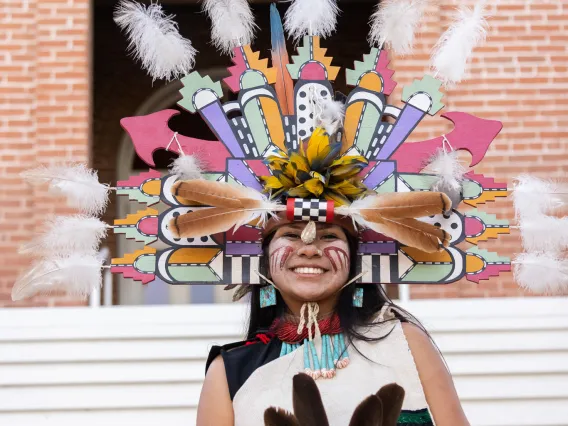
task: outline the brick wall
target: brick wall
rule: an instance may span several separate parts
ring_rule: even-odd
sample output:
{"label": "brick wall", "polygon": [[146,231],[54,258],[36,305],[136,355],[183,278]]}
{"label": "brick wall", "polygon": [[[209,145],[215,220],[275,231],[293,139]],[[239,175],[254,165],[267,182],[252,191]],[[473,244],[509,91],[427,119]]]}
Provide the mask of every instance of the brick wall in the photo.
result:
{"label": "brick wall", "polygon": [[0,306],[55,306],[81,303],[64,297],[38,297],[18,303],[11,302],[10,292],[17,275],[27,268],[29,260],[18,255],[18,246],[25,241],[47,215],[64,212],[62,200],[46,194],[43,188],[30,188],[17,176],[21,171],[41,163],[49,164],[60,161],[88,161],[90,108],[89,103],[89,0],[10,0],[2,2],[0,21],[0,139],[0,257]]}
{"label": "brick wall", "polygon": [[[2,97],[0,164],[0,203],[0,253],[3,259],[0,282],[0,304],[8,304],[9,290],[18,272],[24,268],[26,261],[16,254],[17,246],[45,214],[60,208],[57,201],[42,195],[40,190],[31,191],[16,177],[19,171],[36,163],[63,160],[87,160],[89,131],[88,26],[88,0],[40,0],[14,2],[4,7],[0,25]],[[521,172],[530,172],[540,176],[560,176],[568,158],[567,125],[560,115],[568,112],[568,98],[564,92],[568,87],[568,7],[560,0],[501,0],[497,6],[490,2],[490,30],[487,43],[478,49],[466,81],[446,93],[446,111],[462,110],[484,118],[502,120],[505,126],[483,163],[474,170],[507,182]],[[133,113],[162,83],[151,84],[150,79],[124,54],[125,42],[112,21],[112,9],[103,6],[94,13],[95,37],[94,60],[93,152],[91,160],[104,182],[114,182],[116,170],[114,158],[122,132],[118,120]],[[429,51],[448,24],[451,14],[450,0],[442,0],[440,6],[431,8],[414,54],[406,58],[393,58],[398,87],[390,100],[397,105],[402,87],[427,71]],[[338,34],[324,43],[338,65],[349,66],[366,51],[366,23],[374,5],[343,1]],[[412,297],[464,297],[521,295],[509,273],[480,284],[461,282],[446,286],[412,286]],[[219,57],[207,43],[209,26],[194,6],[167,6],[168,11],[176,14],[183,35],[190,37],[200,52],[197,59],[198,69],[230,64],[228,58]],[[268,6],[254,6],[261,31],[255,47],[267,54],[269,46]],[[514,229],[511,234],[481,247],[511,257],[520,245]],[[449,128],[443,119],[436,117],[422,123],[412,141],[432,137]],[[504,217],[511,216],[510,201],[501,200],[481,207],[485,211]],[[63,298],[38,298],[24,303],[38,305],[74,303]],[[115,208],[112,203],[105,219],[112,220]],[[30,196],[13,198],[25,190]],[[344,84],[340,76],[339,89]]]}

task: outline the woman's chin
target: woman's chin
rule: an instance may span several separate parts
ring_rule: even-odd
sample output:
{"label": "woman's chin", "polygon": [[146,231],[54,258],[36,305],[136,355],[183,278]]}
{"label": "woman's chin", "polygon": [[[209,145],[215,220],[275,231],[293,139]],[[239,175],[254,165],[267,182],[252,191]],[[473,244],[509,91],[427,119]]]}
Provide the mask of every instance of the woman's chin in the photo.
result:
{"label": "woman's chin", "polygon": [[292,291],[296,298],[304,302],[319,302],[333,295],[334,291],[329,282],[297,279],[293,284]]}

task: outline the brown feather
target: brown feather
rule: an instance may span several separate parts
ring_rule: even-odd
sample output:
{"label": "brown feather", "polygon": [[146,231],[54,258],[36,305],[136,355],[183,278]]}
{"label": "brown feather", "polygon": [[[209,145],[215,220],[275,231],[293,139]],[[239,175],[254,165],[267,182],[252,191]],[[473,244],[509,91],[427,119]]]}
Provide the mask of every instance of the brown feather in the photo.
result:
{"label": "brown feather", "polygon": [[[434,215],[443,213],[447,211],[451,208],[451,201],[445,194],[436,192],[425,191],[423,192],[409,192],[380,194],[363,200],[365,206],[360,209],[358,214],[366,220],[373,222],[378,218],[384,217],[395,218],[416,218]],[[355,202],[353,208],[358,204]]]}
{"label": "brown feather", "polygon": [[211,208],[205,208],[193,211],[176,217],[169,221],[169,229],[175,238],[197,238],[227,231],[237,224],[247,220],[253,212],[251,210],[235,209],[213,207]]}
{"label": "brown feather", "polygon": [[235,291],[232,298],[233,302],[239,301],[241,299],[247,294],[253,290],[253,286],[251,285],[240,285]]}
{"label": "brown feather", "polygon": [[382,426],[396,426],[401,412],[405,394],[404,388],[394,383],[392,383],[382,387],[376,394],[380,399],[383,405],[383,421]]}
{"label": "brown feather", "polygon": [[303,426],[328,426],[329,424],[319,390],[313,378],[303,373],[299,373],[293,377],[293,401],[294,413],[299,422]]}
{"label": "brown feather", "polygon": [[172,194],[180,198],[216,207],[231,208],[235,209],[242,208],[253,208],[262,206],[262,200],[253,198],[256,194],[246,187],[238,185],[233,185],[229,183],[200,179],[185,181],[178,181],[172,187]]}
{"label": "brown feather", "polygon": [[446,247],[449,243],[449,236],[445,231],[430,224],[412,218],[404,219],[397,219],[383,218],[375,222],[369,222],[368,226],[375,231],[397,240],[401,243],[428,253],[441,251],[440,242]]}
{"label": "brown feather", "polygon": [[383,426],[383,405],[380,398],[375,395],[370,395],[357,406],[350,420],[349,426]]}
{"label": "brown feather", "polygon": [[265,426],[301,426],[295,416],[282,409],[270,407],[264,411],[264,422]]}

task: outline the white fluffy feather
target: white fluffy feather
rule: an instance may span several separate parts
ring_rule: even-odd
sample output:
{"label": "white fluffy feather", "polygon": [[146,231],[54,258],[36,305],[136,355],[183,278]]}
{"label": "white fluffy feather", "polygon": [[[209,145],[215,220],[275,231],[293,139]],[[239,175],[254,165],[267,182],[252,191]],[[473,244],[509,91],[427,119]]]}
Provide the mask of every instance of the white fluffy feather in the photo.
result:
{"label": "white fluffy feather", "polygon": [[447,86],[460,82],[463,78],[465,73],[467,64],[471,56],[473,49],[485,40],[487,29],[487,22],[484,15],[484,7],[485,1],[479,0],[473,9],[463,6],[458,9],[456,18],[449,28],[441,37],[434,49],[432,57],[432,65],[437,77]]}
{"label": "white fluffy feather", "polygon": [[380,47],[387,46],[399,55],[403,55],[410,54],[414,45],[415,33],[425,12],[428,0],[382,0],[378,5],[376,10],[371,18],[371,28],[368,39],[370,44],[379,46]]}
{"label": "white fluffy feather", "polygon": [[334,135],[343,124],[345,115],[345,104],[340,101],[334,101],[327,98],[321,103],[321,110],[316,119],[316,125],[324,128],[329,135]]}
{"label": "white fluffy feather", "polygon": [[544,294],[561,294],[568,292],[568,264],[565,259],[561,259],[554,254],[550,253],[522,253],[513,262],[515,279],[519,286],[535,293]]}
{"label": "white fluffy feather", "polygon": [[426,167],[426,170],[436,175],[437,179],[432,185],[430,190],[436,192],[443,192],[449,197],[452,202],[452,207],[456,209],[461,200],[461,195],[464,176],[467,170],[463,166],[459,159],[458,151],[452,151],[448,152],[441,148],[434,155]]}
{"label": "white fluffy feather", "polygon": [[200,179],[202,174],[202,168],[199,161],[195,156],[182,154],[178,158],[174,160],[170,166],[170,173],[179,177],[179,180],[187,180]]}
{"label": "white fluffy feather", "polygon": [[297,41],[306,35],[329,37],[335,30],[339,10],[335,0],[294,0],[285,15],[285,29],[293,39]]}
{"label": "white fluffy feather", "polygon": [[37,256],[52,256],[56,255],[63,256],[74,254],[93,254],[97,251],[102,239],[106,237],[109,226],[104,222],[97,218],[81,215],[73,216],[59,216],[47,221],[44,226],[45,231],[32,240],[21,247],[20,253],[28,253]]}
{"label": "white fluffy feather", "polygon": [[524,249],[528,251],[561,251],[568,248],[568,218],[560,218],[549,216],[542,216],[542,217],[523,219],[519,222]]}
{"label": "white fluffy feather", "polygon": [[49,192],[64,195],[67,199],[68,205],[75,208],[88,215],[98,215],[105,211],[108,201],[109,186],[99,183],[97,172],[87,167],[83,164],[66,166],[57,165],[48,167],[44,166],[23,172],[21,176],[32,184],[49,183]]}
{"label": "white fluffy feather", "polygon": [[529,175],[521,175],[515,179],[512,195],[517,219],[518,218],[538,217],[564,204],[568,193],[568,186],[549,180],[540,179]]}
{"label": "white fluffy feather", "polygon": [[247,0],[204,0],[203,5],[203,9],[208,15],[212,23],[212,40],[215,47],[226,54],[231,54],[234,47],[250,44],[254,38],[254,32],[257,27],[254,21],[254,17]]}
{"label": "white fluffy feather", "polygon": [[37,294],[48,294],[56,292],[63,292],[69,295],[83,297],[90,295],[94,289],[100,288],[102,280],[101,270],[103,261],[95,255],[83,255],[75,254],[68,257],[47,259],[38,262],[35,267],[17,281],[12,289],[12,301],[21,300]]}
{"label": "white fluffy feather", "polygon": [[187,74],[194,67],[196,51],[189,40],[182,37],[179,33],[177,23],[172,20],[173,16],[166,15],[159,4],[153,3],[147,6],[127,0],[121,0],[115,11],[114,20],[121,29],[125,31],[129,39],[129,49],[137,60],[141,61],[143,67],[154,80],[159,79],[171,80]]}

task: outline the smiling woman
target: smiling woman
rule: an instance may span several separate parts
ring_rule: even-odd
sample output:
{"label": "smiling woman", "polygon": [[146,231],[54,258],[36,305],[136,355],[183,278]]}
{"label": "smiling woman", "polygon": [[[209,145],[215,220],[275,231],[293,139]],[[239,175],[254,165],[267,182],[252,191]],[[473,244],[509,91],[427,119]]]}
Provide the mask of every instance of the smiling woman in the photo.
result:
{"label": "smiling woman", "polygon": [[[198,409],[198,425],[303,425],[310,418],[318,424],[346,425],[355,419],[369,419],[378,414],[369,406],[368,398],[388,383],[397,383],[403,389],[394,402],[383,395],[382,401],[390,420],[380,415],[378,422],[368,424],[389,426],[448,425],[469,425],[462,410],[451,379],[439,354],[422,326],[409,313],[393,304],[378,284],[356,285],[358,240],[351,221],[337,223],[289,222],[284,217],[275,217],[266,224],[259,275],[265,279],[266,287],[253,286],[251,290],[250,311],[247,340],[211,349],[207,365],[207,374]],[[312,387],[298,379],[301,372],[308,376],[307,380],[317,380],[317,387]],[[300,399],[306,399],[307,406],[300,403]]]}

